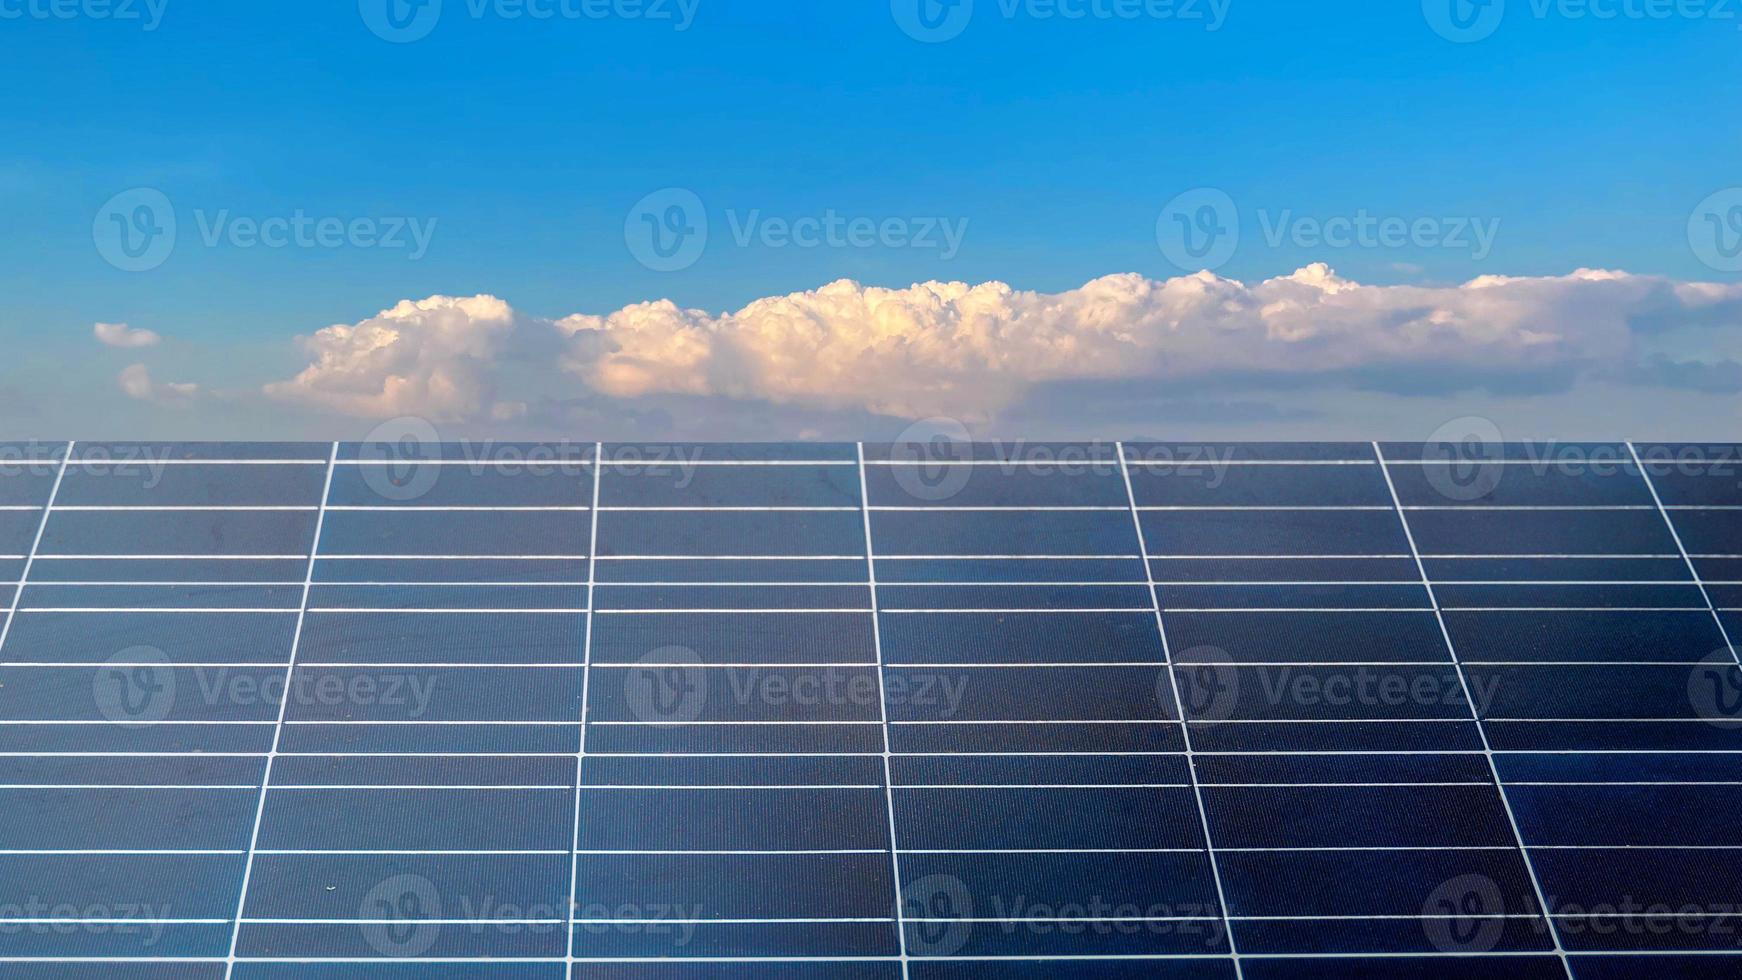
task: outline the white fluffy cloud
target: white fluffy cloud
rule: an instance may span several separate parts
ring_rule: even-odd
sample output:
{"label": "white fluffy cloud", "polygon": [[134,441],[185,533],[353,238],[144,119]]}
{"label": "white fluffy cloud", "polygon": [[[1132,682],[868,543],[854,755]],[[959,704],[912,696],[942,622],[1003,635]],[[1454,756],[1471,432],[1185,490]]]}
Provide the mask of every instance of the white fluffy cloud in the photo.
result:
{"label": "white fluffy cloud", "polygon": [[161,336],[152,330],[131,328],[127,323],[99,323],[94,324],[93,334],[99,342],[111,347],[124,348],[141,348],[157,345],[161,340]]}
{"label": "white fluffy cloud", "polygon": [[122,370],[118,376],[119,387],[126,395],[137,400],[168,404],[185,403],[200,394],[200,386],[190,383],[158,383],[154,381],[147,366],[143,364],[133,364]]}
{"label": "white fluffy cloud", "polygon": [[522,404],[495,400],[492,365],[515,330],[515,314],[508,304],[490,295],[463,298],[437,296],[419,301],[407,300],[358,324],[330,326],[300,341],[314,360],[296,378],[266,386],[267,394],[348,415],[367,417],[419,415],[438,421],[462,421],[481,417],[512,418],[525,410]]}
{"label": "white fluffy cloud", "polygon": [[930,282],[893,290],[842,280],[815,290],[758,300],[733,313],[712,314],[657,300],[602,315],[573,315],[554,322],[519,316],[505,302],[486,296],[409,301],[357,325],[330,327],[303,341],[315,359],[297,378],[268,387],[270,393],[358,416],[422,415],[440,420],[503,419],[525,407],[495,400],[492,365],[514,346],[562,337],[567,384],[625,400],[658,395],[708,396],[816,409],[864,410],[898,416],[992,417],[1044,384],[1078,381],[1176,381],[1257,375],[1330,383],[1450,377],[1469,384],[1515,385],[1584,376],[1662,384],[1736,376],[1736,364],[1701,350],[1713,327],[1742,327],[1742,287],[1591,270],[1556,277],[1485,277],[1451,286],[1368,286],[1342,278],[1322,264],[1251,285],[1205,273],[1157,281],[1133,274],[1107,276],[1060,294],[1017,290],[1003,283]]}

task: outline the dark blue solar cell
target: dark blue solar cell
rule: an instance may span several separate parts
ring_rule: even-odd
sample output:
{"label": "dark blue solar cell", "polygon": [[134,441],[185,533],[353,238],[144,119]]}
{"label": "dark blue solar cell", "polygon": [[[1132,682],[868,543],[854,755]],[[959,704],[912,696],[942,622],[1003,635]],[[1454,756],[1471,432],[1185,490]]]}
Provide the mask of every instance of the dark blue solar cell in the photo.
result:
{"label": "dark blue solar cell", "polygon": [[60,612],[22,611],[17,614],[6,645],[5,659],[18,662],[56,662],[101,663],[108,661],[183,663],[283,663],[289,661],[296,622],[296,611],[281,613],[226,612]]}
{"label": "dark blue solar cell", "polygon": [[1596,583],[1513,583],[1436,585],[1435,593],[1442,608],[1549,608],[1560,607],[1572,609],[1599,608],[1638,610],[1673,608],[1704,610],[1707,606],[1706,595],[1693,583],[1616,584]]}
{"label": "dark blue solar cell", "polygon": [[1393,501],[1382,471],[1375,465],[1237,465],[1197,467],[1164,465],[1131,468],[1132,489],[1138,506],[1187,507],[1283,507],[1362,506],[1392,509]]}
{"label": "dark blue solar cell", "polygon": [[664,725],[703,723],[877,722],[880,717],[877,674],[874,666],[747,666],[705,667],[682,663],[625,667],[593,666],[588,693],[591,723],[634,723]]}
{"label": "dark blue solar cell", "polygon": [[1134,555],[1130,558],[953,559],[893,558],[880,555],[876,562],[878,583],[950,583],[954,582],[1019,583],[1096,583],[1145,581],[1142,562]]}
{"label": "dark blue solar cell", "polygon": [[1306,461],[1371,461],[1376,458],[1371,443],[1343,442],[1307,443],[1267,442],[1176,443],[1129,443],[1125,445],[1126,460],[1132,465],[1191,464],[1231,461],[1301,462]]}
{"label": "dark blue solar cell", "polygon": [[775,664],[782,663],[843,663],[874,664],[878,661],[870,614],[801,612],[757,613],[736,612],[683,613],[669,612],[658,615],[602,614],[593,617],[592,662],[596,665],[646,662]]}
{"label": "dark blue solar cell", "polygon": [[880,605],[885,610],[1136,610],[1151,611],[1153,603],[1147,584],[1115,585],[950,585],[904,586],[883,584],[879,590]]}
{"label": "dark blue solar cell", "polygon": [[58,558],[39,554],[31,567],[31,582],[36,583],[171,583],[177,582],[302,584],[310,562],[305,557],[278,559],[238,559],[220,558],[179,560],[111,558],[98,559]]}
{"label": "dark blue solar cell", "polygon": [[86,555],[285,556],[306,555],[312,543],[317,514],[313,511],[183,511],[175,512],[57,511],[52,515],[43,534],[39,551],[48,555]]}
{"label": "dark blue solar cell", "polygon": [[1284,511],[1224,510],[1220,511],[1143,512],[1142,521],[1149,554],[1157,556],[1231,556],[1242,557],[1275,555],[1326,556],[1407,555],[1410,548],[1397,515],[1389,511]]}
{"label": "dark blue solar cell", "polygon": [[[1194,721],[1190,726],[1194,747],[1200,752],[1367,752],[1482,751],[1481,736],[1472,720],[1435,718],[1392,721],[1340,721],[1333,723],[1281,722],[1241,723]],[[1188,672],[1183,668],[1180,673],[1182,687],[1189,685]]]}
{"label": "dark blue solar cell", "polygon": [[[1477,698],[1485,718],[1524,718],[1613,720],[1628,719],[1702,719],[1702,709],[1715,714],[1723,704],[1723,691],[1714,691],[1711,705],[1702,705],[1696,695],[1708,679],[1732,685],[1725,690],[1735,690],[1739,668],[1731,666],[1719,671],[1696,665],[1624,664],[1580,665],[1558,666],[1470,666],[1466,672],[1471,684],[1483,694]],[[1714,714],[1713,721],[1726,720]]]}
{"label": "dark blue solar cell", "polygon": [[1162,663],[1165,658],[1153,611],[1122,612],[958,613],[884,613],[880,619],[885,664],[941,663]]}
{"label": "dark blue solar cell", "polygon": [[887,848],[889,835],[884,790],[880,789],[616,789],[584,788],[581,792],[580,846],[584,850],[674,850],[685,851],[753,849],[790,850]]}
{"label": "dark blue solar cell", "polygon": [[1424,566],[1436,586],[1445,583],[1572,582],[1687,582],[1692,580],[1687,564],[1678,553],[1653,558],[1635,557],[1460,558],[1456,557],[1424,557]]}
{"label": "dark blue solar cell", "polygon": [[583,764],[583,784],[601,786],[668,785],[691,786],[726,786],[735,785],[768,786],[788,784],[884,786],[883,760],[865,756],[817,755],[791,756],[618,756],[589,754]]}
{"label": "dark blue solar cell", "polygon": [[486,463],[474,465],[411,465],[406,467],[364,464],[341,464],[334,468],[328,506],[365,507],[548,507],[583,508],[591,505],[594,480],[589,463],[566,466],[522,466]]}
{"label": "dark blue solar cell", "polygon": [[160,465],[182,461],[305,461],[328,462],[333,446],[329,443],[178,442],[100,442],[80,441],[75,443],[71,456],[72,461],[88,465]]}
{"label": "dark blue solar cell", "polygon": [[324,722],[359,721],[413,722],[514,720],[519,721],[562,721],[580,716],[582,673],[580,667],[481,667],[475,668],[406,666],[358,667],[320,667],[298,664],[289,688],[287,720]]}
{"label": "dark blue solar cell", "polygon": [[1409,555],[1388,558],[1151,558],[1150,565],[1155,582],[1162,583],[1230,584],[1238,583],[1416,583],[1421,581],[1421,570]]}
{"label": "dark blue solar cell", "polygon": [[36,539],[38,530],[42,523],[41,511],[0,511],[0,553],[10,554],[22,557],[29,554]]}
{"label": "dark blue solar cell", "polygon": [[1628,906],[1638,909],[1654,906],[1719,910],[1742,901],[1742,854],[1729,847],[1708,850],[1617,846],[1609,848],[1589,849],[1540,848],[1532,852],[1533,863],[1544,884],[1545,892],[1556,897],[1555,908],[1558,912],[1576,908],[1586,912],[1606,908],[1617,912]]}
{"label": "dark blue solar cell", "polygon": [[589,562],[585,557],[546,559],[435,558],[429,559],[371,559],[335,558],[322,555],[314,562],[313,577],[316,582],[345,583],[558,583],[563,582],[584,585],[588,579]]}
{"label": "dark blue solar cell", "polygon": [[1186,757],[1174,755],[1127,756],[1086,754],[1065,756],[897,756],[890,761],[896,785],[1038,785],[1159,784],[1190,785],[1191,770]]}
{"label": "dark blue solar cell", "polygon": [[661,513],[656,516],[637,512],[606,512],[598,515],[598,552],[602,557],[801,556],[853,557],[865,554],[863,518],[859,512],[792,512],[686,511]]}
{"label": "dark blue solar cell", "polygon": [[1113,724],[1098,724],[1073,722],[963,723],[891,722],[889,734],[891,749],[896,752],[934,753],[997,752],[1182,752],[1185,748],[1179,723],[1170,719],[1145,722],[1132,721]]}
{"label": "dark blue solar cell", "polygon": [[1661,515],[1655,511],[1477,511],[1412,511],[1408,516],[1419,550],[1426,555],[1676,555],[1677,547]]}
{"label": "dark blue solar cell", "polygon": [[[401,912],[392,884],[396,883],[435,896],[440,906],[426,909],[428,914],[455,918],[500,913],[502,908],[517,909],[530,918],[565,918],[566,914],[570,857],[562,854],[423,855],[307,854],[262,854],[255,858],[245,916],[249,918],[333,919],[348,920]],[[498,912],[484,913],[487,906],[497,906]]]}
{"label": "dark blue solar cell", "polygon": [[757,586],[741,585],[673,586],[602,586],[597,589],[599,611],[640,611],[667,610],[679,613],[695,611],[818,610],[863,610],[868,613],[871,608],[871,593],[868,584],[829,586],[788,585]]}
{"label": "dark blue solar cell", "polygon": [[330,511],[325,515],[320,548],[323,554],[374,556],[586,556],[591,529],[586,514],[572,512],[380,512]]}
{"label": "dark blue solar cell", "polygon": [[147,729],[164,721],[275,721],[283,669],[275,667],[173,667],[148,659],[102,666],[0,666],[0,717],[13,720],[82,722],[104,722]]}
{"label": "dark blue solar cell", "polygon": [[1733,845],[1734,830],[1724,822],[1711,820],[1712,813],[1732,813],[1742,800],[1742,786],[1661,785],[1524,785],[1510,783],[1507,790],[1522,834],[1530,845],[1638,846],[1661,845]]}
{"label": "dark blue solar cell", "polygon": [[859,471],[856,466],[802,465],[779,466],[731,465],[675,467],[607,466],[601,478],[601,503],[608,507],[654,508],[659,507],[860,507]]}
{"label": "dark blue solar cell", "polygon": [[1188,849],[1204,847],[1202,830],[1190,788],[1057,789],[1053,788],[898,788],[895,792],[896,836],[904,848],[923,849],[1015,850],[1043,848]]}
{"label": "dark blue solar cell", "polygon": [[976,442],[938,440],[889,443],[866,443],[862,449],[867,463],[891,462],[934,462],[943,463],[963,461],[990,463],[1021,463],[1067,467],[1084,467],[1096,464],[1119,463],[1118,445],[1110,442],[1043,442],[1023,440]]}
{"label": "dark blue solar cell", "polygon": [[339,609],[362,610],[389,615],[395,610],[495,610],[499,611],[584,610],[587,604],[586,585],[542,585],[525,583],[509,585],[420,584],[416,585],[314,585],[310,591],[308,605],[309,611]]}
{"label": "dark blue solar cell", "polygon": [[305,618],[298,660],[302,663],[495,663],[580,664],[584,658],[586,615],[574,613],[409,613],[310,612]]}
{"label": "dark blue solar cell", "polygon": [[1138,554],[1137,540],[1130,513],[1111,511],[1077,512],[881,512],[870,515],[877,556],[1003,556],[1020,557],[1081,555],[1106,557]]}
{"label": "dark blue solar cell", "polygon": [[[320,849],[407,850],[475,849],[562,850],[569,846],[573,809],[573,791],[532,789],[331,789],[269,791],[261,824],[259,848],[270,850]],[[515,813],[513,820],[502,820],[503,813]]]}
{"label": "dark blue solar cell", "polygon": [[1405,507],[1500,507],[1629,506],[1656,509],[1652,495],[1639,470],[1630,463],[1580,465],[1484,465],[1471,463],[1394,465],[1388,468],[1399,499]]}
{"label": "dark blue solar cell", "polygon": [[1663,612],[1579,611],[1446,611],[1445,621],[1461,659],[1467,663],[1486,661],[1637,661],[1696,662],[1723,647],[1723,640],[1711,615],[1704,610]]}
{"label": "dark blue solar cell", "polygon": [[1165,668],[1144,666],[1025,667],[889,667],[883,672],[889,688],[888,711],[891,721],[1006,721],[1021,720],[1112,721],[1132,719],[1165,719],[1173,716],[1174,706]]}
{"label": "dark blue solar cell", "polygon": [[97,610],[112,608],[147,610],[179,610],[220,609],[253,610],[263,609],[296,611],[301,605],[301,586],[292,584],[261,586],[222,583],[165,585],[106,584],[68,585],[34,583],[26,587],[19,608],[52,610],[63,608]]}
{"label": "dark blue solar cell", "polygon": [[798,443],[605,443],[603,458],[619,468],[702,463],[815,461],[853,463],[857,458],[857,448],[851,443],[802,442]]}
{"label": "dark blue solar cell", "polygon": [[314,506],[321,504],[326,475],[325,464],[278,464],[254,465],[192,464],[133,467],[75,463],[68,466],[55,497],[55,507],[168,506]]}
{"label": "dark blue solar cell", "polygon": [[1512,918],[1461,916],[1449,921],[1422,920],[1418,918],[1236,921],[1232,928],[1243,955],[1283,954],[1288,955],[1318,954],[1346,956],[1352,952],[1371,953],[1432,954],[1458,948],[1458,936],[1475,935],[1483,953],[1509,954],[1524,951],[1553,951],[1553,943],[1541,921],[1531,918]]}
{"label": "dark blue solar cell", "polygon": [[866,467],[866,484],[872,506],[910,508],[960,507],[1092,507],[1129,508],[1129,500],[1123,475],[1116,462],[1026,465],[895,464]]}
{"label": "dark blue solar cell", "polygon": [[1632,456],[1626,443],[1545,441],[1541,442],[1494,442],[1472,440],[1455,442],[1381,442],[1382,457],[1389,463],[1410,462],[1509,461],[1539,468],[1618,467],[1631,463]]}
{"label": "dark blue solar cell", "polygon": [[1431,612],[1390,611],[1376,612],[1330,611],[1249,612],[1169,612],[1164,616],[1174,660],[1180,663],[1229,662],[1446,662],[1450,660],[1438,623]]}
{"label": "dark blue solar cell", "polygon": [[1218,847],[1444,847],[1507,846],[1515,841],[1497,790],[1491,785],[1326,786],[1250,787],[1204,786],[1203,795]]}
{"label": "dark blue solar cell", "polygon": [[1684,509],[1669,512],[1683,544],[1689,554],[1704,555],[1733,555],[1742,553],[1742,511],[1724,510],[1692,510]]}
{"label": "dark blue solar cell", "polygon": [[120,849],[132,850],[239,849],[247,847],[258,791],[250,789],[0,788],[0,803],[9,818],[0,824],[0,848],[11,850],[65,850]]}
{"label": "dark blue solar cell", "polygon": [[1299,754],[1198,756],[1195,762],[1199,780],[1205,785],[1225,783],[1282,783],[1447,782],[1492,782],[1492,777],[1485,758],[1478,754],[1447,754],[1425,755],[1385,754],[1315,755]]}
{"label": "dark blue solar cell", "polygon": [[892,916],[895,905],[890,857],[885,853],[856,854],[589,854],[577,866],[576,911],[580,920],[613,918],[615,911],[626,907],[669,910],[672,918],[864,918]]}
{"label": "dark blue solar cell", "polygon": [[1164,959],[1062,960],[1040,959],[1000,961],[966,960],[922,960],[911,963],[911,980],[1232,980],[1235,974],[1231,959],[1202,958]]}
{"label": "dark blue solar cell", "polygon": [[1210,585],[1158,585],[1157,594],[1164,611],[1203,609],[1352,609],[1433,609],[1426,588],[1419,583],[1365,584],[1268,585],[1260,584]]}
{"label": "dark blue solar cell", "polygon": [[[544,963],[495,963],[428,960],[422,962],[368,963],[251,962],[243,958],[238,960],[230,980],[366,980],[423,980],[433,975],[460,980],[570,980],[562,961]],[[225,977],[221,963],[216,976]]]}
{"label": "dark blue solar cell", "polygon": [[804,583],[864,583],[868,581],[868,565],[863,558],[837,559],[677,559],[671,560],[602,558],[593,569],[598,583],[651,584],[672,583],[695,584]]}
{"label": "dark blue solar cell", "polygon": [[348,756],[280,755],[274,760],[273,785],[574,785],[575,760],[559,756],[409,756]]}
{"label": "dark blue solar cell", "polygon": [[57,464],[7,464],[0,461],[0,506],[15,507],[42,507],[48,502],[55,482],[56,474],[59,468]]}

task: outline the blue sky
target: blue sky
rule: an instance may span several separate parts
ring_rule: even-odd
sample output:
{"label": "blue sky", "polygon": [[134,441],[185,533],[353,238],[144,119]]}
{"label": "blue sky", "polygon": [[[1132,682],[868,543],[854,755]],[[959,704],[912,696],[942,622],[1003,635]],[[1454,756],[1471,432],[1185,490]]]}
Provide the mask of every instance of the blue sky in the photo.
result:
{"label": "blue sky", "polygon": [[[0,1],[0,210],[0,342],[26,352],[0,371],[0,417],[28,430],[55,424],[210,428],[210,412],[152,415],[150,423],[55,403],[48,371],[105,389],[131,360],[149,360],[153,376],[245,391],[296,374],[309,360],[292,338],[426,296],[494,294],[529,318],[604,313],[657,297],[716,313],[843,278],[894,288],[936,278],[1060,293],[1114,272],[1161,280],[1184,273],[1157,244],[1157,216],[1176,194],[1213,187],[1237,204],[1242,242],[1216,273],[1251,283],[1322,261],[1364,285],[1455,284],[1479,275],[1558,276],[1589,266],[1681,280],[1737,281],[1689,246],[1689,217],[1708,196],[1742,184],[1742,102],[1733,97],[1742,48],[1742,5],[1712,3],[1703,16],[1598,18],[1581,6],[1512,0],[1493,35],[1468,44],[1441,37],[1421,4],[1245,0],[1124,6],[1139,16],[1062,18],[1051,0],[979,0],[960,35],[936,44],[913,39],[887,0],[844,3],[733,0],[599,1],[583,16],[515,17],[520,0],[449,0],[425,38],[392,44],[371,31],[365,2],[244,4],[198,0],[133,0],[139,20],[92,16],[106,7],[90,0],[70,20],[38,15],[48,0]],[[266,248],[203,238],[214,223],[296,216],[424,227],[428,253],[369,246]],[[172,202],[179,225],[175,252],[145,273],[115,269],[93,243],[93,220],[117,193],[152,187]],[[695,193],[711,224],[706,252],[675,273],[648,269],[625,243],[625,220],[648,193],[673,186]],[[905,238],[956,227],[960,247],[782,247],[765,222],[829,216],[895,223]],[[1464,227],[1493,229],[1491,245],[1336,247],[1312,239],[1310,222],[1362,215],[1431,223],[1440,238]],[[142,356],[94,344],[93,323],[122,321],[165,337]],[[1116,0],[1065,0],[1063,8],[1111,11]]]}

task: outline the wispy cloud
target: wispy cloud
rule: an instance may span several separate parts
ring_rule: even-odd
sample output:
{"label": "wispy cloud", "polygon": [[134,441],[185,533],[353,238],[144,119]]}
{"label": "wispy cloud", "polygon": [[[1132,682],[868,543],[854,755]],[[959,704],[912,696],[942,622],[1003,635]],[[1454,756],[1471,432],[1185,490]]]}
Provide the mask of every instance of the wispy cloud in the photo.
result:
{"label": "wispy cloud", "polygon": [[118,376],[119,386],[123,393],[136,400],[165,404],[186,404],[201,393],[200,386],[190,383],[159,383],[154,380],[147,366],[143,364],[133,364],[123,369]]}
{"label": "wispy cloud", "polygon": [[155,332],[147,329],[132,328],[126,323],[99,323],[94,324],[93,333],[97,340],[107,346],[119,348],[140,348],[154,346],[161,342],[161,336]]}

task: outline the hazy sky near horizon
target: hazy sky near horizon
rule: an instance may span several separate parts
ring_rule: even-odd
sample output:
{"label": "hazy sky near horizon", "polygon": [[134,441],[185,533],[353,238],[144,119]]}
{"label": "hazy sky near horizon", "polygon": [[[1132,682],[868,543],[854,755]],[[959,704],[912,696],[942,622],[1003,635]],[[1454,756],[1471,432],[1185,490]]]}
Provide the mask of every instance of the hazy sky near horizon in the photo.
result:
{"label": "hazy sky near horizon", "polygon": [[981,435],[1424,438],[1446,420],[1476,414],[1521,437],[1721,438],[1736,431],[1742,363],[1742,4],[1720,0],[1405,0],[1395,3],[1220,0],[351,0],[329,4],[240,4],[209,0],[0,0],[0,258],[0,431],[7,437],[360,437],[385,418],[419,415],[455,435],[603,438],[890,438],[914,418],[949,417]]}

